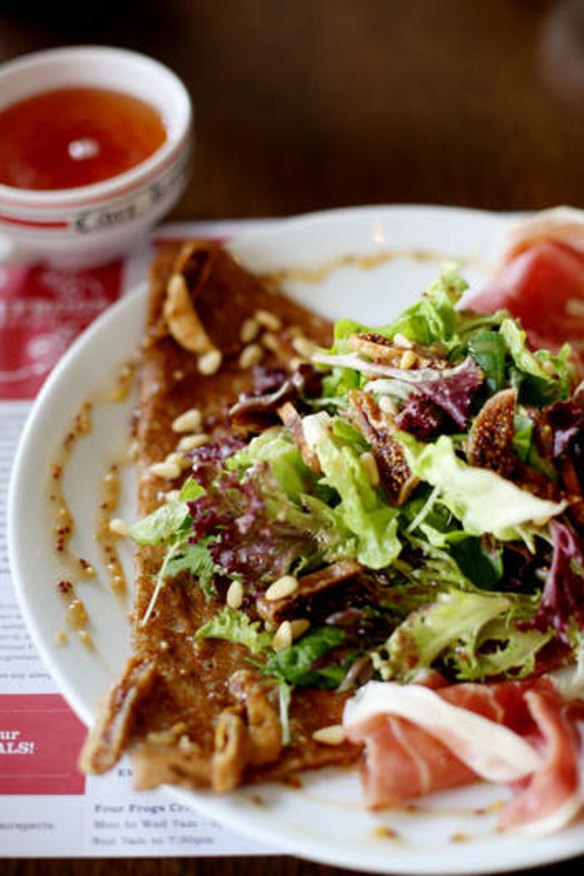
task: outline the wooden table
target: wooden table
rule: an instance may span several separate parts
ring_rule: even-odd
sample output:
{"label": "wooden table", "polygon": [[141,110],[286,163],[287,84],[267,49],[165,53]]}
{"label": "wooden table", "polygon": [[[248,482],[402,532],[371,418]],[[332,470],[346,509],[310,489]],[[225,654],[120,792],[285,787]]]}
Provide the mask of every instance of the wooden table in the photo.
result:
{"label": "wooden table", "polygon": [[[538,208],[564,202],[584,206],[584,4],[578,0],[283,0],[120,0],[107,4],[93,0],[80,0],[76,5],[40,0],[11,0],[0,5],[0,61],[43,47],[85,42],[119,45],[148,53],[171,65],[191,89],[197,112],[196,174],[172,219],[278,216],[347,205],[406,202],[461,205],[501,210]],[[283,857],[221,860],[31,861],[1,862],[3,875],[154,876],[185,874],[239,876],[309,876],[344,872]],[[571,863],[545,868],[555,874],[567,873]]]}

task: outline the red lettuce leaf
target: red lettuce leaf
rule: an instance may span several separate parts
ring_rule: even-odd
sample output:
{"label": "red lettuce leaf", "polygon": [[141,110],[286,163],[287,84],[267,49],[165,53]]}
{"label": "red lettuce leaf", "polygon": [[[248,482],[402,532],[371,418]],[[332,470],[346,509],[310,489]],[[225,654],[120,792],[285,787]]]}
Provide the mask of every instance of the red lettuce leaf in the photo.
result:
{"label": "red lettuce leaf", "polygon": [[580,543],[569,525],[558,521],[553,521],[550,526],[553,539],[553,559],[543,591],[539,609],[530,621],[525,622],[521,627],[538,629],[542,632],[552,627],[564,638],[567,629],[574,621],[580,629],[584,629],[584,554]]}

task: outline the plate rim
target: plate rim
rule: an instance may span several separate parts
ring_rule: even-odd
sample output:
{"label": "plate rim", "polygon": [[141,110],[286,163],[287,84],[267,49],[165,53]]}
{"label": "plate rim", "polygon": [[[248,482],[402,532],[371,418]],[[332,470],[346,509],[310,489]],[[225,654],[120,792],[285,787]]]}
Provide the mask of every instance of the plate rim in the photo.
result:
{"label": "plate rim", "polygon": [[[14,511],[18,501],[17,491],[34,433],[36,421],[52,396],[53,390],[88,342],[120,314],[132,309],[147,293],[147,282],[143,281],[135,286],[114,304],[106,309],[74,342],[52,371],[32,405],[15,454],[7,497],[7,544],[13,587],[24,619],[42,659],[62,694],[84,723],[89,724],[95,719],[95,713],[87,715],[85,708],[67,688],[52,657],[51,642],[38,636],[36,621],[20,581],[27,573],[22,569],[17,550],[18,536]],[[492,863],[469,867],[468,850],[465,856],[461,847],[444,847],[445,862],[432,867],[427,860],[423,865],[395,859],[384,869],[366,859],[354,860],[342,846],[337,853],[327,842],[303,839],[301,848],[296,843],[289,853],[325,864],[378,873],[384,872],[433,874],[506,872],[528,866],[538,866],[563,860],[584,852],[584,824],[581,842],[568,842],[562,850],[553,842],[535,857],[529,854],[531,843],[525,843],[524,854],[513,855],[513,860],[494,869]],[[402,214],[444,216],[503,220],[512,214],[437,205],[400,204],[361,206],[318,211],[274,221],[275,225],[256,229],[243,229],[241,233],[229,240],[227,245],[240,241],[246,245],[255,237],[267,240],[308,223],[323,225],[329,221],[342,222]],[[165,791],[182,803],[199,808],[241,834],[282,849],[270,833],[269,820],[262,826],[262,817],[251,822],[245,818],[243,829],[234,812],[222,810],[220,798],[213,797],[204,791],[178,789],[164,785]],[[389,846],[386,853],[391,860],[392,852]],[[477,848],[472,841],[466,849]]]}

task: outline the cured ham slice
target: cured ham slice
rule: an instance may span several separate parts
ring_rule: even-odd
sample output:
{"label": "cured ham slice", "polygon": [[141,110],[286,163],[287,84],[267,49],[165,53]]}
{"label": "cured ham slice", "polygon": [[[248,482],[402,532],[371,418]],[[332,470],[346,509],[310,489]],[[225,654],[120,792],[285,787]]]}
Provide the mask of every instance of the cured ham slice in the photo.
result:
{"label": "cured ham slice", "polygon": [[578,764],[580,749],[580,739],[576,724],[569,712],[570,706],[553,690],[534,689],[525,693],[525,699],[541,734],[542,746],[545,752],[545,760],[542,766],[532,777],[526,786],[501,813],[500,825],[507,828],[527,828],[529,832],[537,835],[555,832],[571,821],[577,814],[582,804]]}
{"label": "cured ham slice", "polygon": [[569,341],[582,357],[584,350],[584,212],[564,208],[542,212],[518,224],[510,233],[502,265],[491,282],[476,295],[466,299],[465,304],[481,312],[490,312],[505,308],[515,317],[521,320],[531,343],[536,347],[545,347],[557,350],[565,341]]}
{"label": "cured ham slice", "polygon": [[371,808],[387,808],[423,794],[469,783],[481,778],[507,783],[515,790],[515,798],[500,812],[499,825],[504,828],[529,830],[535,828],[538,833],[557,831],[576,815],[581,805],[579,764],[580,744],[574,710],[547,677],[531,681],[484,684],[464,683],[431,690],[420,685],[405,686],[393,683],[369,682],[345,705],[344,722],[348,738],[365,746],[361,772],[367,805]]}
{"label": "cured ham slice", "polygon": [[347,728],[350,741],[366,744],[365,755],[360,765],[360,774],[365,803],[371,809],[390,808],[411,799],[439,789],[443,790],[476,781],[476,774],[437,739],[410,721],[384,714],[379,714],[355,725],[349,724]]}
{"label": "cured ham slice", "polygon": [[584,211],[569,207],[561,206],[537,212],[515,224],[508,233],[504,255],[504,259],[508,261],[521,252],[539,243],[551,241],[565,245],[578,252],[584,254]]}

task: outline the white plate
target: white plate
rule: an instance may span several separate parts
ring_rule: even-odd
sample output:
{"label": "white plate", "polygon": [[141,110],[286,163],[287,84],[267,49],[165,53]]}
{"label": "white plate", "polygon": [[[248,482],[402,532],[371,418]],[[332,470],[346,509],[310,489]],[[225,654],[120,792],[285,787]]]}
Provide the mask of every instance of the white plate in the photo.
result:
{"label": "white plate", "polygon": [[[168,789],[184,803],[204,811],[238,831],[299,856],[364,871],[402,873],[481,873],[507,870],[554,861],[584,852],[584,825],[578,824],[549,839],[528,839],[496,833],[493,814],[483,811],[506,795],[499,789],[480,784],[426,798],[417,812],[406,809],[375,815],[362,810],[356,770],[326,770],[305,776],[299,790],[273,784],[218,797],[208,793]],[[78,340],[45,385],[27,425],[16,460],[9,507],[9,545],[15,584],[30,631],[58,686],[82,720],[91,724],[98,696],[116,676],[128,654],[128,625],[123,606],[109,593],[105,579],[81,584],[77,589],[88,608],[96,651],[89,650],[73,638],[67,647],[55,647],[55,633],[64,626],[64,605],[53,584],[59,576],[48,527],[48,504],[44,499],[49,465],[58,444],[80,404],[110,386],[117,367],[125,361],[140,338],[145,310],[145,286],[110,309]],[[328,265],[319,282],[289,282],[287,293],[331,317],[348,316],[375,324],[390,320],[437,275],[441,258],[463,259],[465,275],[474,282],[486,278],[508,222],[505,217],[472,211],[419,207],[383,207],[329,212],[291,220],[233,242],[231,248],[248,268],[262,273],[283,268],[318,268]],[[77,523],[73,547],[102,571],[93,541],[98,485],[113,451],[123,444],[131,402],[122,405],[98,404],[93,431],[79,442],[65,476],[65,491]],[[338,266],[339,256],[369,256],[387,254],[395,257],[379,260],[376,267]],[[131,487],[127,485],[122,514],[133,520]]]}

